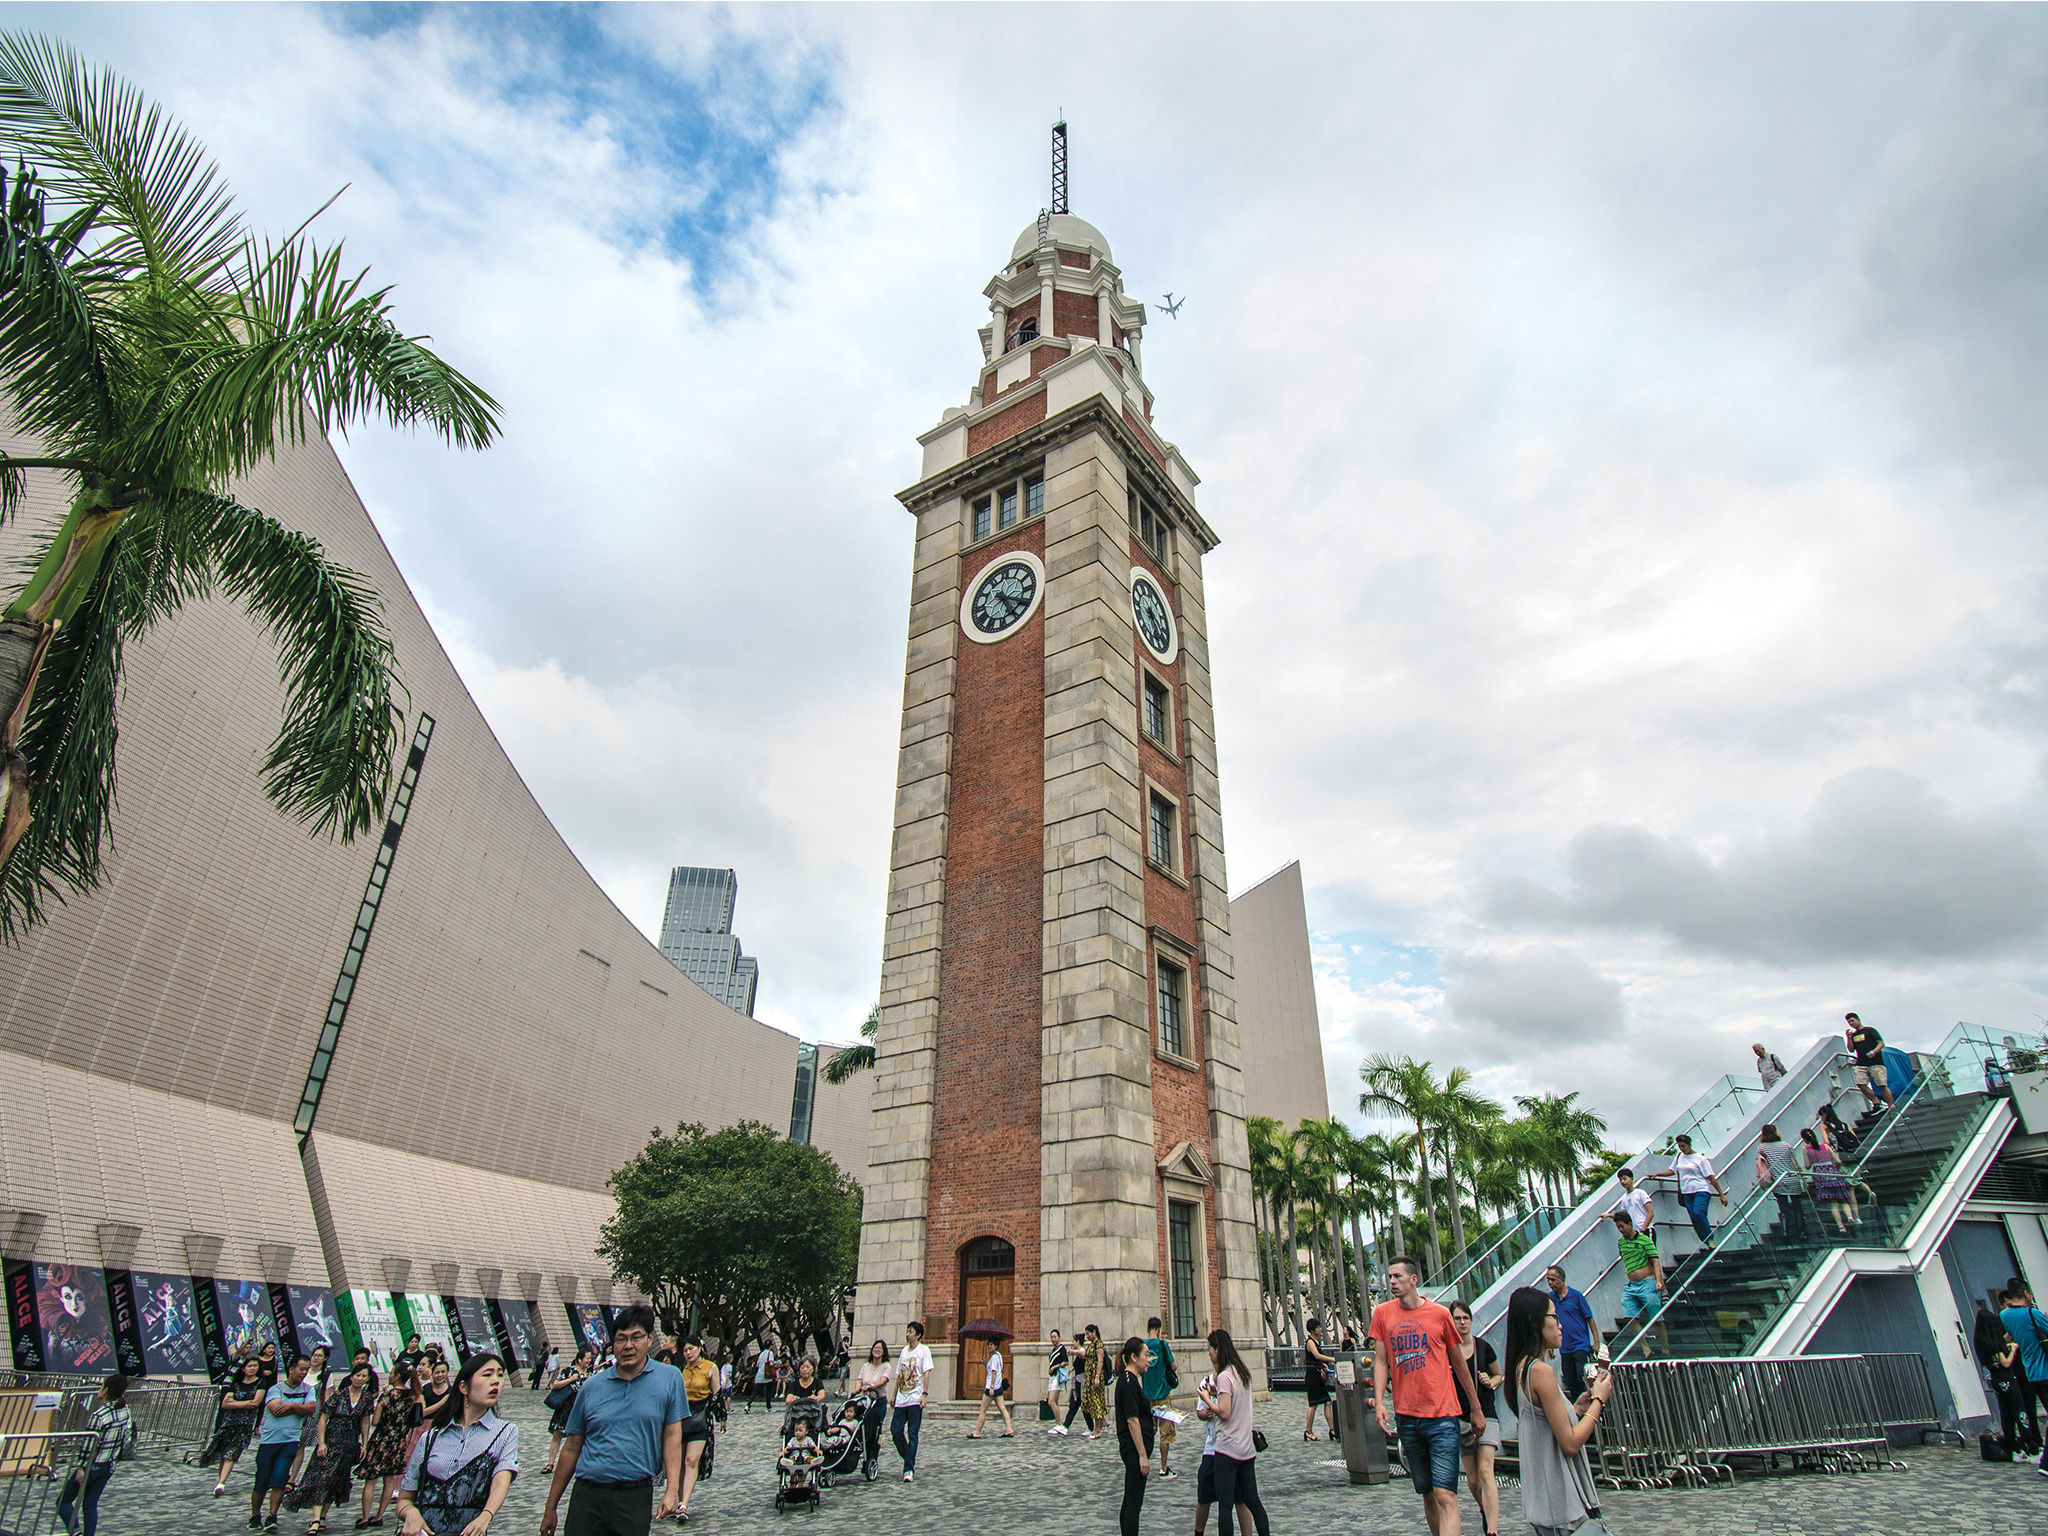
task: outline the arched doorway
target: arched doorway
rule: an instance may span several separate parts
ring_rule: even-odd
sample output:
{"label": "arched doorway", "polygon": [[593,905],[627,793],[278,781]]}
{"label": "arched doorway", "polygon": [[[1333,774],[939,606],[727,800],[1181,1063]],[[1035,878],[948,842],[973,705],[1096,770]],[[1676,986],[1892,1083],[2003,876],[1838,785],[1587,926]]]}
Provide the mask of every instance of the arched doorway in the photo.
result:
{"label": "arched doorway", "polygon": [[[973,1241],[960,1250],[961,1326],[987,1318],[1014,1330],[1015,1249],[1001,1237],[989,1236]],[[961,1338],[956,1398],[978,1398],[981,1392],[989,1349],[987,1341]],[[1014,1367],[1007,1373],[1014,1382]]]}

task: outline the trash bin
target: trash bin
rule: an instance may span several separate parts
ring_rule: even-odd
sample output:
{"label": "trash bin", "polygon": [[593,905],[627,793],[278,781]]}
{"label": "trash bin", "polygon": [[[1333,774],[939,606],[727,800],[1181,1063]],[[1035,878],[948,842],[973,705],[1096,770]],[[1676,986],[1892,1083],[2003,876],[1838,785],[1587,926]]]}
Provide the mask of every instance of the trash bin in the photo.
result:
{"label": "trash bin", "polygon": [[1338,1383],[1334,1395],[1339,1432],[1350,1483],[1355,1486],[1384,1484],[1390,1479],[1386,1440],[1371,1405],[1371,1366],[1340,1358],[1337,1365]]}

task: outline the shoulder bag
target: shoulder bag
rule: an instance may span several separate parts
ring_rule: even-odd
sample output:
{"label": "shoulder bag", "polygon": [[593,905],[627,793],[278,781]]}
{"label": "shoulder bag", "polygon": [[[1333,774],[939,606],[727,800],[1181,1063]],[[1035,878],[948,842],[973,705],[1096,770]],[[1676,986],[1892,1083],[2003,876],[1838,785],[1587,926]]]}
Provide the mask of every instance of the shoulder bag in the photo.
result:
{"label": "shoulder bag", "polygon": [[560,1411],[572,1401],[577,1391],[577,1383],[567,1382],[552,1388],[544,1398],[544,1405],[551,1413]]}
{"label": "shoulder bag", "polygon": [[1180,1386],[1180,1379],[1170,1347],[1162,1341],[1163,1360],[1165,1379],[1169,1392],[1178,1390]]}

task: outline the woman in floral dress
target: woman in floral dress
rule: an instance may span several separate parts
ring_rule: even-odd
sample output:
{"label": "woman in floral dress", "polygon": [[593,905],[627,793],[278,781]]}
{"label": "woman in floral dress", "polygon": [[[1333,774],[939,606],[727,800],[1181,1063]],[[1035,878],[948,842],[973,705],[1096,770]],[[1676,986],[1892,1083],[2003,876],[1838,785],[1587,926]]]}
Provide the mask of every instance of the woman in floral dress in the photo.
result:
{"label": "woman in floral dress", "polygon": [[1109,1417],[1105,1400],[1107,1354],[1097,1326],[1091,1323],[1086,1330],[1082,1403],[1083,1415],[1090,1427],[1089,1439],[1100,1439]]}
{"label": "woman in floral dress", "polygon": [[242,1361],[230,1382],[223,1390],[213,1435],[197,1459],[202,1466],[218,1462],[218,1478],[214,1496],[222,1496],[234,1465],[254,1434],[264,1393],[258,1362],[252,1356]]}
{"label": "woman in floral dress", "polygon": [[[363,1513],[366,1526],[379,1526],[407,1464],[410,1432],[422,1422],[422,1385],[414,1368],[401,1361],[394,1366],[390,1383],[379,1396],[370,1423],[359,1468],[364,1479]],[[370,1509],[373,1488],[379,1492],[374,1515]]]}
{"label": "woman in floral dress", "polygon": [[312,1507],[317,1511],[307,1536],[321,1536],[329,1506],[345,1506],[351,1492],[351,1473],[361,1454],[363,1427],[376,1405],[368,1363],[360,1363],[325,1397],[317,1423],[313,1455],[300,1479],[285,1496],[284,1505],[297,1512]]}

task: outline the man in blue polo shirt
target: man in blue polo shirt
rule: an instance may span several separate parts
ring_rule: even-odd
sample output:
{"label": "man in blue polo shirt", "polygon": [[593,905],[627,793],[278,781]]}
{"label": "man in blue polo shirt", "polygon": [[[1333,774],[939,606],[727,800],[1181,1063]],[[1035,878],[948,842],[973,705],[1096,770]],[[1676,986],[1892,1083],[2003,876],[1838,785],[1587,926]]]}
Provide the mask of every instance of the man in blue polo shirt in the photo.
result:
{"label": "man in blue polo shirt", "polygon": [[[677,1507],[681,1485],[682,1421],[690,1414],[682,1373],[674,1366],[648,1360],[657,1322],[650,1307],[634,1304],[617,1313],[610,1340],[616,1363],[582,1383],[571,1410],[540,1524],[540,1536],[555,1536],[559,1502],[572,1477],[576,1485],[566,1524],[566,1536],[647,1536],[653,1517],[667,1518]],[[667,1477],[658,1510],[654,1509],[653,1481],[658,1471]]]}
{"label": "man in blue polo shirt", "polygon": [[[2022,1399],[2028,1419],[2038,1425],[2041,1407],[2048,1406],[2048,1316],[2037,1307],[2024,1281],[2016,1276],[2009,1281],[2006,1305],[1998,1315],[2006,1331],[2018,1344],[2023,1378]],[[2044,1450],[2039,1466],[2044,1475],[2048,1475],[2048,1450]]]}
{"label": "man in blue polo shirt", "polygon": [[1560,1363],[1565,1394],[1568,1401],[1576,1402],[1586,1389],[1585,1367],[1589,1359],[1601,1346],[1601,1334],[1591,1308],[1582,1293],[1568,1285],[1564,1267],[1555,1265],[1546,1270],[1545,1279],[1555,1299],[1554,1305],[1561,1332]]}

